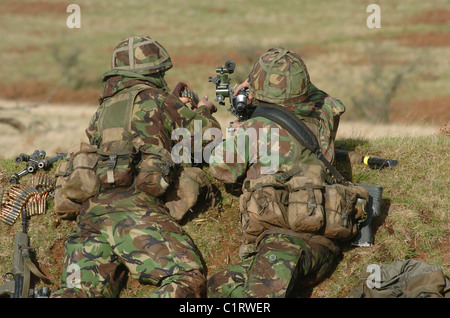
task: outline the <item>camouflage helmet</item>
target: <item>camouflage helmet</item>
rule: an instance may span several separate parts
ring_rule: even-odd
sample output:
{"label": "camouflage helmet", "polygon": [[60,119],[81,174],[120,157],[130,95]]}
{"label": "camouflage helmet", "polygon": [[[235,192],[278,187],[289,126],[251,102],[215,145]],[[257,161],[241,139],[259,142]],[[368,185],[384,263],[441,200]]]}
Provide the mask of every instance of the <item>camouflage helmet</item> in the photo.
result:
{"label": "camouflage helmet", "polygon": [[286,106],[300,103],[308,98],[308,91],[310,80],[306,66],[300,56],[294,52],[281,48],[272,48],[260,56],[254,65],[249,77],[249,87],[250,91],[254,97],[259,100]]}
{"label": "camouflage helmet", "polygon": [[147,36],[133,36],[120,42],[115,48],[112,57],[112,69],[127,70],[144,74],[152,74],[169,70],[173,65],[169,55],[165,48],[155,40]]}

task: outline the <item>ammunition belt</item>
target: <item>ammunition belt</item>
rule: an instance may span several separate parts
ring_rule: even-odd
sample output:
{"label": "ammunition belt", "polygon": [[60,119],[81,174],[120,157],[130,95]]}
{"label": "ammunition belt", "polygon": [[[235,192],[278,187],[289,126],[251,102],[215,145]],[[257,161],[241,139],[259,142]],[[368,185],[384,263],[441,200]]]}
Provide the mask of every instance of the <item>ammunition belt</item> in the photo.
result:
{"label": "ammunition belt", "polygon": [[22,185],[15,184],[4,190],[0,202],[0,220],[9,225],[13,225],[17,219],[21,218],[23,212],[25,208],[26,216],[45,214],[47,207],[47,199],[53,194],[54,188],[54,181],[44,173],[39,171],[32,176],[30,188]]}

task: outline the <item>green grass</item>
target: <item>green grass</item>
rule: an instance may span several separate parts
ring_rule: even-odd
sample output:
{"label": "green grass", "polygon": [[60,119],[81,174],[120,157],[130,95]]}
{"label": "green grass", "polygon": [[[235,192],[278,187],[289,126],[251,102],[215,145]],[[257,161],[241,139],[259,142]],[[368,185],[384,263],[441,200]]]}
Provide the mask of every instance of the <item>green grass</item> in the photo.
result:
{"label": "green grass", "polygon": [[[366,154],[399,160],[399,165],[393,169],[373,170],[363,165],[348,167],[338,166],[340,170],[350,172],[353,182],[381,185],[383,189],[383,198],[380,216],[374,221],[375,237],[375,245],[371,247],[352,248],[347,244],[343,244],[342,258],[331,275],[312,290],[312,297],[345,297],[350,288],[357,284],[360,273],[364,266],[373,263],[388,263],[399,260],[416,259],[441,265],[446,275],[450,274],[449,226],[450,196],[448,182],[450,174],[449,160],[450,140],[445,136],[430,136],[426,137],[380,138],[369,141],[362,139],[344,139],[337,142],[339,148],[360,151]],[[214,186],[215,206],[201,203],[187,219],[183,221],[183,226],[197,244],[208,267],[208,275],[212,275],[226,266],[237,262],[241,236],[239,229],[239,194],[230,190],[211,178]],[[75,222],[57,220],[50,202],[46,215],[33,216],[30,220],[29,232],[31,239],[31,246],[36,249],[38,262],[43,270],[52,280],[54,287],[58,285],[62,267],[63,242],[69,233],[75,229]],[[12,227],[1,222],[0,227],[0,273],[5,273],[11,269],[14,232],[20,230],[20,221]],[[130,278],[120,297],[147,297],[155,288],[150,286],[142,286]],[[0,160],[0,179],[3,188],[7,187],[8,176],[22,168],[11,160]],[[24,177],[23,181],[25,185],[29,177]]]}
{"label": "green grass", "polygon": [[448,198],[450,194],[449,186],[450,167],[448,161],[450,143],[447,137],[430,136],[414,138],[382,138],[374,140],[369,143],[362,140],[359,147],[357,140],[344,141],[345,144],[364,153],[398,160],[399,164],[396,168],[379,171],[362,166],[352,168],[353,182],[383,185],[383,198],[381,214],[374,224],[376,230],[374,247],[350,249],[343,253],[343,258],[330,278],[324,282],[318,287],[316,292],[319,297],[344,297],[351,286],[355,285],[358,281],[359,274],[365,265],[373,263],[390,263],[394,261],[408,259],[417,259],[443,266],[444,272],[448,275],[450,271],[449,237],[450,233],[449,220],[450,202]]}
{"label": "green grass", "polygon": [[[399,40],[402,35],[415,36],[435,32],[445,40],[450,24],[431,21],[415,23],[410,20],[432,11],[448,15],[449,0],[433,0],[433,6],[422,0],[379,0],[382,17],[382,29],[372,30],[366,27],[366,8],[370,1],[343,0],[338,2],[295,0],[272,1],[266,0],[230,1],[132,0],[110,2],[79,0],[82,16],[82,28],[70,30],[66,26],[66,1],[4,0],[0,12],[0,25],[2,61],[0,71],[4,75],[0,81],[1,92],[17,88],[28,97],[27,92],[35,82],[46,83],[51,89],[61,84],[62,64],[55,59],[55,53],[60,52],[63,58],[79,48],[78,63],[72,67],[67,87],[75,93],[72,105],[79,103],[76,98],[92,87],[98,89],[101,74],[109,69],[111,51],[120,40],[134,34],[148,34],[162,43],[170,53],[175,67],[167,73],[167,81],[172,88],[180,79],[189,83],[199,95],[214,96],[214,85],[208,82],[208,77],[215,75],[215,67],[232,58],[237,62],[237,70],[232,76],[232,84],[242,81],[248,74],[258,55],[274,45],[293,49],[302,55],[314,84],[343,101],[347,108],[346,118],[350,118],[355,109],[351,97],[367,96],[365,79],[383,69],[382,83],[406,67],[415,66],[405,77],[393,99],[403,102],[441,98],[444,106],[449,97],[448,47],[438,43],[420,46]],[[384,189],[382,214],[376,222],[376,245],[369,248],[345,248],[342,259],[331,276],[313,290],[313,297],[344,297],[349,288],[357,282],[364,264],[414,258],[442,265],[447,275],[450,271],[449,248],[449,137],[441,136],[411,138],[347,139],[338,141],[339,147],[399,160],[399,166],[391,170],[371,170],[365,166],[343,167],[355,182],[381,185]],[[216,206],[201,208],[183,225],[199,246],[211,274],[237,261],[241,235],[239,231],[238,195],[228,193],[223,185],[216,183]],[[63,243],[68,234],[75,229],[75,223],[55,219],[51,201],[47,213],[30,219],[31,244],[36,250],[39,263],[54,284],[58,284],[62,268]],[[0,275],[11,269],[14,232],[20,230],[20,223],[12,227],[0,223]],[[10,175],[24,168],[9,160],[0,160],[0,184],[4,189]],[[144,297],[153,290],[130,281],[122,297]],[[445,124],[448,118],[435,118],[436,123]],[[378,66],[369,58],[374,55],[379,58]],[[225,107],[220,107],[219,114],[225,113]],[[413,118],[422,119],[419,112]]]}

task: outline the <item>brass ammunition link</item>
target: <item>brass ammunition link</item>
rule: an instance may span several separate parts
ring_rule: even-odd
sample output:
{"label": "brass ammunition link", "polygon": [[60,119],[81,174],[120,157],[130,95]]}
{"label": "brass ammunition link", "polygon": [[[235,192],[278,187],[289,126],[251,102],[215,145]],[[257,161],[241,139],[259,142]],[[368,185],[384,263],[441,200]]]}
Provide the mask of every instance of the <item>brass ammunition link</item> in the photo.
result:
{"label": "brass ammunition link", "polygon": [[26,187],[22,185],[14,184],[7,189],[4,190],[1,197],[0,206],[0,220],[9,225],[13,225],[17,220],[21,218],[23,209],[26,209],[26,215],[29,216],[44,214],[47,209],[47,200],[54,190],[54,182],[48,175],[41,171],[37,171],[32,177],[31,182],[31,187]]}

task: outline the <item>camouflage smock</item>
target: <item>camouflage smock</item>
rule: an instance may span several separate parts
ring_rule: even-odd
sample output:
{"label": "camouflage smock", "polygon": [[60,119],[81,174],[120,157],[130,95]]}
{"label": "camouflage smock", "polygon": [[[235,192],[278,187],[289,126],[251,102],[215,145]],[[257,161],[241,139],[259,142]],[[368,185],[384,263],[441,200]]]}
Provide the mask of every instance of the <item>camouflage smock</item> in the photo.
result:
{"label": "camouflage smock", "polygon": [[[150,297],[198,297],[205,296],[206,270],[199,251],[191,239],[169,214],[167,209],[160,200],[140,191],[134,185],[126,188],[122,187],[104,191],[85,202],[78,218],[78,230],[67,239],[61,287],[52,297],[117,297],[126,278],[127,269],[140,283],[157,285],[158,289]],[[124,89],[137,84],[143,84],[151,86],[138,94],[134,102],[138,109],[132,118],[131,131],[139,136],[143,142],[143,149],[151,148],[155,149],[164,148],[170,152],[173,145],[171,134],[174,129],[183,127],[193,132],[195,120],[201,120],[203,129],[220,126],[212,116],[209,109],[204,106],[193,111],[180,102],[176,97],[169,93],[163,77],[145,77],[129,71],[110,71],[103,76],[103,92],[100,103]],[[96,125],[99,115],[98,110],[92,118],[86,133],[91,144],[96,144],[99,139],[99,132]]]}
{"label": "camouflage smock", "polygon": [[[208,282],[208,297],[297,297],[304,287],[317,282],[332,269],[339,251],[335,244],[323,236],[292,232],[283,228],[279,231],[267,231],[262,234],[256,243],[241,245],[241,262],[226,268],[212,275]],[[279,125],[266,118],[256,117],[244,122],[233,137],[229,137],[222,143],[222,147],[216,147],[210,162],[210,169],[213,176],[226,183],[233,183],[244,180],[260,178],[264,173],[279,175],[291,169],[295,165],[294,158],[305,164],[324,166],[317,156],[304,147]],[[334,142],[340,115],[346,110],[341,102],[310,84],[309,98],[297,106],[287,107],[306,122],[318,138],[323,153],[328,160],[334,161]],[[248,129],[254,129],[257,133],[256,158],[252,158],[250,148],[256,146],[250,142]],[[238,140],[243,134],[246,139],[245,152],[238,145]],[[275,158],[279,161],[274,168],[270,161]],[[261,148],[268,150],[260,152]]]}
{"label": "camouflage smock", "polygon": [[[261,175],[261,167],[270,167],[269,158],[277,154],[279,165],[275,174],[279,174],[292,168],[295,151],[301,151],[301,159],[303,163],[308,164],[323,165],[315,155],[296,141],[289,133],[278,124],[268,119],[260,117],[256,117],[243,122],[236,134],[223,142],[222,147],[216,147],[210,162],[210,170],[215,178],[226,183],[234,183],[244,177],[250,179],[258,179]],[[334,159],[334,142],[339,122],[339,116],[346,110],[341,101],[329,95],[310,84],[308,99],[299,105],[286,108],[304,120],[317,136],[322,152],[327,160],[333,163]],[[252,128],[257,134],[257,145],[251,145],[247,142],[244,153],[238,153],[238,140]],[[250,155],[249,147],[255,147],[259,150],[266,146],[267,151],[256,153],[259,157],[252,161]],[[226,153],[232,149],[232,155]],[[279,143],[272,145],[272,140]],[[233,159],[227,161],[227,156]],[[272,137],[272,133],[277,135]]]}

